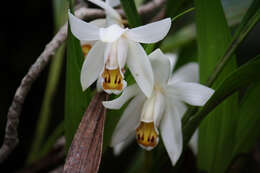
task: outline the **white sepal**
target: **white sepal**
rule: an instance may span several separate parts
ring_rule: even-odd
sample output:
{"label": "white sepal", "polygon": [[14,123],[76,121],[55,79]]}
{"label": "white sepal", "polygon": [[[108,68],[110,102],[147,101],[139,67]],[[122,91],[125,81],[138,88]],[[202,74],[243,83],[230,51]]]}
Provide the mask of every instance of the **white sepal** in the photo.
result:
{"label": "white sepal", "polygon": [[152,68],[151,64],[142,46],[138,43],[129,40],[128,43],[129,43],[128,52],[127,65],[129,68],[139,87],[147,97],[150,97],[152,93],[154,85],[154,80]]}
{"label": "white sepal", "polygon": [[197,83],[199,79],[199,67],[197,63],[189,63],[185,65],[176,71],[173,75],[169,81],[169,84],[176,82],[193,82]]}
{"label": "white sepal", "polygon": [[171,105],[167,104],[166,106],[165,115],[164,114],[161,124],[160,122],[160,127],[162,139],[169,156],[173,166],[174,165],[175,165],[180,156],[180,155],[182,151],[183,140],[182,139],[182,132],[180,114],[176,108]]}
{"label": "white sepal", "polygon": [[89,87],[94,81],[96,81],[101,71],[104,66],[104,52],[99,50],[104,50],[106,44],[100,41],[97,41],[94,45],[90,50],[87,56],[84,61],[83,65],[81,69],[81,74],[80,79],[83,91]]}
{"label": "white sepal", "polygon": [[143,43],[153,43],[157,42],[161,40],[166,36],[170,29],[171,25],[171,19],[169,18],[168,18],[152,23],[148,24],[138,27],[131,29],[130,29],[126,32],[126,36],[130,39],[136,42]]}
{"label": "white sepal", "polygon": [[174,97],[191,105],[196,106],[203,106],[208,100],[212,95],[214,92],[214,90],[203,85],[197,83],[183,82],[175,82],[168,85],[167,89],[167,93]]}
{"label": "white sepal", "polygon": [[154,51],[148,56],[151,61],[152,68],[153,70],[154,78],[155,82],[162,84],[162,83],[166,83],[168,81],[171,74],[170,67],[170,61],[168,56],[164,55],[160,49],[157,49]]}
{"label": "white sepal", "polygon": [[113,100],[109,101],[104,101],[102,102],[104,107],[108,108],[109,109],[120,109],[128,100],[137,95],[140,91],[140,90],[136,84],[132,85],[128,87],[126,87],[123,91],[122,95],[119,97]]}
{"label": "white sepal", "polygon": [[170,71],[172,73],[174,69],[177,62],[177,54],[171,53],[166,53],[165,55],[169,58],[170,64],[170,68],[171,66]]}
{"label": "white sepal", "polygon": [[141,94],[142,95],[137,95],[129,104],[125,110],[121,118],[117,124],[117,125],[112,136],[111,146],[115,146],[128,138],[131,133],[135,132],[137,126],[138,126],[140,119],[140,115],[141,111],[145,98],[145,96]]}
{"label": "white sepal", "polygon": [[132,133],[130,133],[129,137],[125,140],[118,144],[114,146],[113,151],[113,152],[115,156],[119,156],[125,148],[126,148],[132,143],[136,136],[136,134],[134,130]]}
{"label": "white sepal", "polygon": [[76,39],[88,41],[99,40],[99,29],[96,25],[88,23],[79,19],[72,14],[68,11],[70,27],[73,34],[73,35],[78,38]]}

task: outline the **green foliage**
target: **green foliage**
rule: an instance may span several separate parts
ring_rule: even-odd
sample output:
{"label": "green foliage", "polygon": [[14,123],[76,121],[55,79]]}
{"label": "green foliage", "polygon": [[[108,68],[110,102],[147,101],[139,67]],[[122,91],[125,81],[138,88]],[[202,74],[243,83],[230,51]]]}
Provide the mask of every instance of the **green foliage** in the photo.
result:
{"label": "green foliage", "polygon": [[66,81],[65,104],[65,124],[64,122],[65,129],[66,145],[66,149],[68,150],[71,143],[74,135],[77,129],[83,115],[89,103],[91,98],[91,94],[90,89],[88,89],[84,92],[83,93],[80,81],[80,75],[81,67],[83,63],[84,59],[83,53],[82,53],[79,40],[76,39],[71,32],[70,27],[68,24],[68,33],[67,50],[67,54],[66,77]]}
{"label": "green foliage", "polygon": [[234,145],[233,156],[234,157],[238,154],[242,153],[246,153],[250,151],[251,149],[256,143],[260,136],[260,126],[259,128],[260,120],[260,108],[259,110],[260,104],[259,100],[260,96],[260,81],[256,80],[254,84],[250,85],[247,89],[246,93],[242,101],[241,102],[239,109],[239,116],[238,114],[239,119],[235,136],[236,136],[236,144]]}
{"label": "green foliage", "polygon": [[127,18],[129,26],[132,28],[139,26],[142,24],[140,17],[137,12],[136,5],[135,6],[135,1],[131,0],[120,0],[122,6]]}
{"label": "green foliage", "polygon": [[[237,98],[235,94],[227,99],[204,119],[200,127],[198,160],[199,168],[211,172],[223,172],[226,166],[225,163],[229,162],[230,156],[226,155],[231,148],[232,144],[234,141],[233,136],[235,128],[235,124],[237,119],[236,115],[237,105]],[[198,46],[199,50],[198,54],[200,67],[200,79],[201,83],[205,84],[210,74],[211,74],[219,59],[224,53],[227,48],[231,38],[230,32],[224,15],[220,0],[212,0],[210,4],[205,0],[195,0],[196,15],[197,35]],[[232,59],[225,67],[213,86],[215,89],[220,83],[229,73],[235,69],[235,58]]]}
{"label": "green foliage", "polygon": [[[27,162],[30,163],[39,158],[40,158],[39,152],[41,151],[42,155],[46,154],[49,150],[44,150],[44,153],[41,149],[42,144],[43,146],[44,141],[51,117],[51,105],[54,99],[61,73],[61,68],[63,63],[65,47],[64,43],[57,51],[56,55],[53,57],[53,61],[51,62],[50,69],[48,77],[47,85],[39,117],[36,128],[35,136]],[[67,14],[68,2],[63,0],[54,0],[53,3],[54,18],[55,32],[59,30],[59,29],[67,20]]]}
{"label": "green foliage", "polygon": [[[249,111],[248,107],[244,110],[243,110],[247,100],[252,99],[253,94],[255,94],[257,89],[259,89],[259,81],[260,77],[259,74],[260,58],[259,54],[257,57],[251,60],[234,71],[225,78],[217,88],[212,96],[205,105],[205,106],[200,109],[189,121],[183,128],[184,140],[186,145],[193,133],[199,125],[205,116],[209,113],[222,102],[228,97],[238,91],[242,88],[248,86],[251,90],[247,90],[249,91],[244,98],[244,100],[241,105],[238,112],[241,112],[242,116],[247,116],[244,111]],[[240,125],[244,125],[248,124],[245,118],[239,117],[241,120]],[[259,103],[255,103],[249,107],[254,107]],[[252,115],[247,117],[248,119],[252,119]],[[237,134],[240,134],[241,130],[238,129]],[[248,125],[246,128],[250,129]],[[252,114],[255,115],[253,110]],[[240,127],[242,129],[246,127]],[[253,98],[256,99],[257,97]],[[251,136],[246,136],[249,137]],[[236,137],[239,138],[241,137]]]}

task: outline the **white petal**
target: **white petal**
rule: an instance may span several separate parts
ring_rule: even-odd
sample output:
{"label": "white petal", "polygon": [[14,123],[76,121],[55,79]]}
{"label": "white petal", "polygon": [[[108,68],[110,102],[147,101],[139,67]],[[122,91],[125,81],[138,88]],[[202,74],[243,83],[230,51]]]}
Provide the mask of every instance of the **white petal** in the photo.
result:
{"label": "white petal", "polygon": [[115,7],[119,5],[120,5],[120,0],[106,0],[106,1],[111,7]]}
{"label": "white petal", "polygon": [[158,127],[160,122],[165,110],[166,106],[165,99],[163,95],[159,92],[157,92],[156,99],[154,107],[154,124],[156,128]]}
{"label": "white petal", "polygon": [[196,154],[197,156],[198,150],[198,130],[196,130],[191,139],[189,143],[189,145],[191,148],[195,156]]}
{"label": "white petal", "polygon": [[168,18],[152,23],[142,26],[131,29],[126,32],[127,37],[132,40],[137,42],[144,43],[153,43],[157,42],[161,40],[166,36],[170,29],[171,25],[171,19],[169,18]]}
{"label": "white petal", "polygon": [[152,93],[154,85],[154,80],[152,68],[151,64],[143,48],[140,44],[129,40],[128,43],[129,43],[128,52],[127,64],[129,68],[139,87],[147,97],[150,97]]}
{"label": "white petal", "polygon": [[172,77],[169,81],[169,83],[178,82],[193,82],[197,83],[199,79],[199,67],[197,63],[189,63],[185,65],[179,69],[174,73]]}
{"label": "white petal", "polygon": [[93,47],[90,50],[84,62],[81,70],[81,74],[80,78],[83,91],[89,87],[98,77],[101,71],[104,66],[104,51],[105,45],[103,42],[97,41]]}
{"label": "white petal", "polygon": [[126,140],[114,146],[113,151],[114,155],[116,155],[116,156],[120,155],[123,150],[129,146],[134,139],[135,139],[136,135],[135,131],[133,131]]}
{"label": "white petal", "polygon": [[179,111],[175,107],[171,105],[167,105],[166,107],[165,114],[160,125],[162,139],[172,163],[172,165],[175,165],[180,156],[180,155],[182,151],[182,146],[183,144],[181,122]]}
{"label": "white petal", "polygon": [[132,85],[128,87],[126,87],[123,91],[122,95],[119,97],[113,100],[109,101],[104,101],[102,102],[104,107],[108,108],[109,109],[120,109],[128,100],[137,95],[138,92],[140,92],[140,90],[136,84],[135,84],[133,85]]}
{"label": "white petal", "polygon": [[197,83],[181,82],[175,82],[170,85],[168,85],[167,89],[167,93],[171,96],[176,98],[187,103],[191,105],[198,106],[203,106],[212,95],[214,92],[214,90],[203,85]]}
{"label": "white petal", "polygon": [[119,14],[118,14],[116,10],[114,10],[111,6],[104,2],[100,0],[87,0],[89,1],[106,10],[107,15],[109,15],[114,18],[118,20],[121,20],[121,18]]}
{"label": "white petal", "polygon": [[120,120],[117,125],[112,137],[112,139],[111,146],[115,146],[125,140],[135,131],[137,126],[138,126],[140,119],[140,115],[144,100],[145,100],[145,96],[143,95],[137,95],[129,104],[125,110]]}
{"label": "white petal", "polygon": [[75,37],[76,37],[80,40],[92,41],[93,40],[99,40],[99,29],[96,25],[85,22],[80,19],[79,19],[72,14],[68,11],[69,17],[69,21],[71,30]]}
{"label": "white petal", "polygon": [[107,43],[105,50],[104,56],[105,58],[104,57],[104,62],[106,66],[106,70],[107,69],[113,70],[118,68],[119,66],[118,67],[117,52],[117,42],[113,42],[111,43]]}
{"label": "white petal", "polygon": [[171,74],[172,73],[177,61],[177,54],[169,53],[164,54],[169,57],[170,63],[171,68],[170,69]]}
{"label": "white petal", "polygon": [[163,54],[160,49],[157,49],[154,51],[148,56],[151,61],[152,68],[153,70],[154,78],[155,82],[159,83],[163,83],[163,84],[167,82],[169,78],[171,73],[170,70],[170,62],[169,57]]}
{"label": "white petal", "polygon": [[117,52],[118,64],[120,68],[120,69],[124,68],[126,61],[128,49],[128,42],[125,40],[127,39],[121,38],[118,40],[117,47]]}
{"label": "white petal", "polygon": [[121,36],[125,31],[125,29],[121,28],[119,25],[115,24],[112,25],[106,28],[101,28],[99,29],[99,33],[100,39],[104,42],[113,42],[119,39]]}

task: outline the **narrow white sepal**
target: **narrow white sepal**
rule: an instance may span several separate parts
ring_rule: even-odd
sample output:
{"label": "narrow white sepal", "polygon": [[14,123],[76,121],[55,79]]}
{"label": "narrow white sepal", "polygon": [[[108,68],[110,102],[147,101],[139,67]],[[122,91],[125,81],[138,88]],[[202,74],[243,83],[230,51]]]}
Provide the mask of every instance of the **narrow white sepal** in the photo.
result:
{"label": "narrow white sepal", "polygon": [[123,114],[116,127],[112,136],[111,146],[115,146],[128,138],[131,133],[135,132],[135,131],[140,120],[140,115],[144,100],[145,100],[145,96],[141,94],[142,95],[137,95],[129,104],[125,110]]}
{"label": "narrow white sepal", "polygon": [[151,64],[142,46],[138,43],[129,40],[128,43],[129,43],[128,52],[127,65],[129,68],[139,87],[147,97],[150,97],[152,93],[154,85],[154,78]]}
{"label": "narrow white sepal", "polygon": [[113,152],[115,156],[119,156],[125,148],[127,148],[135,138],[136,134],[134,130],[132,133],[130,133],[129,137],[125,140],[118,144],[114,146],[113,151]]}
{"label": "narrow white sepal", "polygon": [[104,101],[102,102],[104,106],[105,107],[109,109],[120,109],[128,100],[137,95],[138,92],[140,92],[140,90],[136,84],[135,84],[133,85],[132,85],[128,87],[126,87],[123,91],[122,95],[119,97],[113,100],[109,101]]}
{"label": "narrow white sepal", "polygon": [[96,25],[88,23],[79,19],[72,14],[68,11],[70,27],[73,34],[73,35],[78,38],[76,39],[89,41],[98,40],[99,40],[99,27],[96,26]]}
{"label": "narrow white sepal", "polygon": [[97,41],[94,45],[90,50],[85,60],[81,69],[81,74],[80,79],[83,91],[87,89],[94,81],[96,81],[101,71],[104,66],[104,53],[105,43],[101,42],[102,41]]}
{"label": "narrow white sepal", "polygon": [[189,63],[185,65],[176,71],[173,75],[169,81],[169,83],[180,82],[195,82],[195,83],[199,82],[199,67],[197,63]]}
{"label": "narrow white sepal", "polygon": [[183,82],[175,82],[168,85],[167,89],[167,93],[178,99],[187,103],[194,106],[203,106],[208,100],[212,95],[214,92],[214,90],[203,85],[197,83]]}
{"label": "narrow white sepal", "polygon": [[175,67],[177,60],[177,54],[171,53],[166,53],[165,55],[169,58],[170,64],[170,68],[171,66],[170,71],[172,73]]}
{"label": "narrow white sepal", "polygon": [[126,32],[126,36],[130,39],[136,42],[143,43],[153,43],[157,42],[161,40],[166,36],[170,29],[171,25],[171,19],[169,18],[167,18],[162,20],[148,24],[138,27],[131,29]]}
{"label": "narrow white sepal", "polygon": [[182,147],[183,143],[182,138],[182,134],[181,121],[180,116],[178,110],[171,105],[167,105],[166,107],[165,114],[160,125],[162,139],[164,143],[166,149],[172,163],[172,165],[175,165],[180,156],[180,155],[182,151]]}
{"label": "narrow white sepal", "polygon": [[160,49],[157,49],[154,51],[148,56],[151,61],[152,68],[153,70],[154,78],[155,82],[162,84],[167,82],[169,79],[171,73],[170,68],[170,61],[168,56],[164,55]]}

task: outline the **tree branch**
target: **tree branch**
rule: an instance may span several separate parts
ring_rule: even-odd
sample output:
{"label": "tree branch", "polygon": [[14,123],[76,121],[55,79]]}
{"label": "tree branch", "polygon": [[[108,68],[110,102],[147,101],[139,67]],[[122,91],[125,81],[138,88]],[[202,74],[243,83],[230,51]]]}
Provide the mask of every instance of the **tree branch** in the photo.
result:
{"label": "tree branch", "polygon": [[[6,125],[4,141],[0,149],[0,163],[2,163],[9,155],[18,144],[19,142],[17,129],[19,123],[19,119],[24,101],[34,81],[38,78],[40,74],[48,63],[53,55],[55,54],[57,50],[66,39],[67,37],[67,24],[65,24],[58,32],[54,37],[46,46],[44,50],[33,65],[32,65],[27,73],[22,80],[20,85],[17,89],[10,107],[7,114],[7,121]],[[105,16],[105,11],[98,9],[91,9],[83,7],[75,11],[75,15],[81,18],[86,18],[90,20],[97,18],[101,18]],[[157,10],[164,4],[165,0],[154,0],[142,6],[138,10],[139,14],[142,15]],[[123,11],[120,9],[117,11],[124,17]]]}

